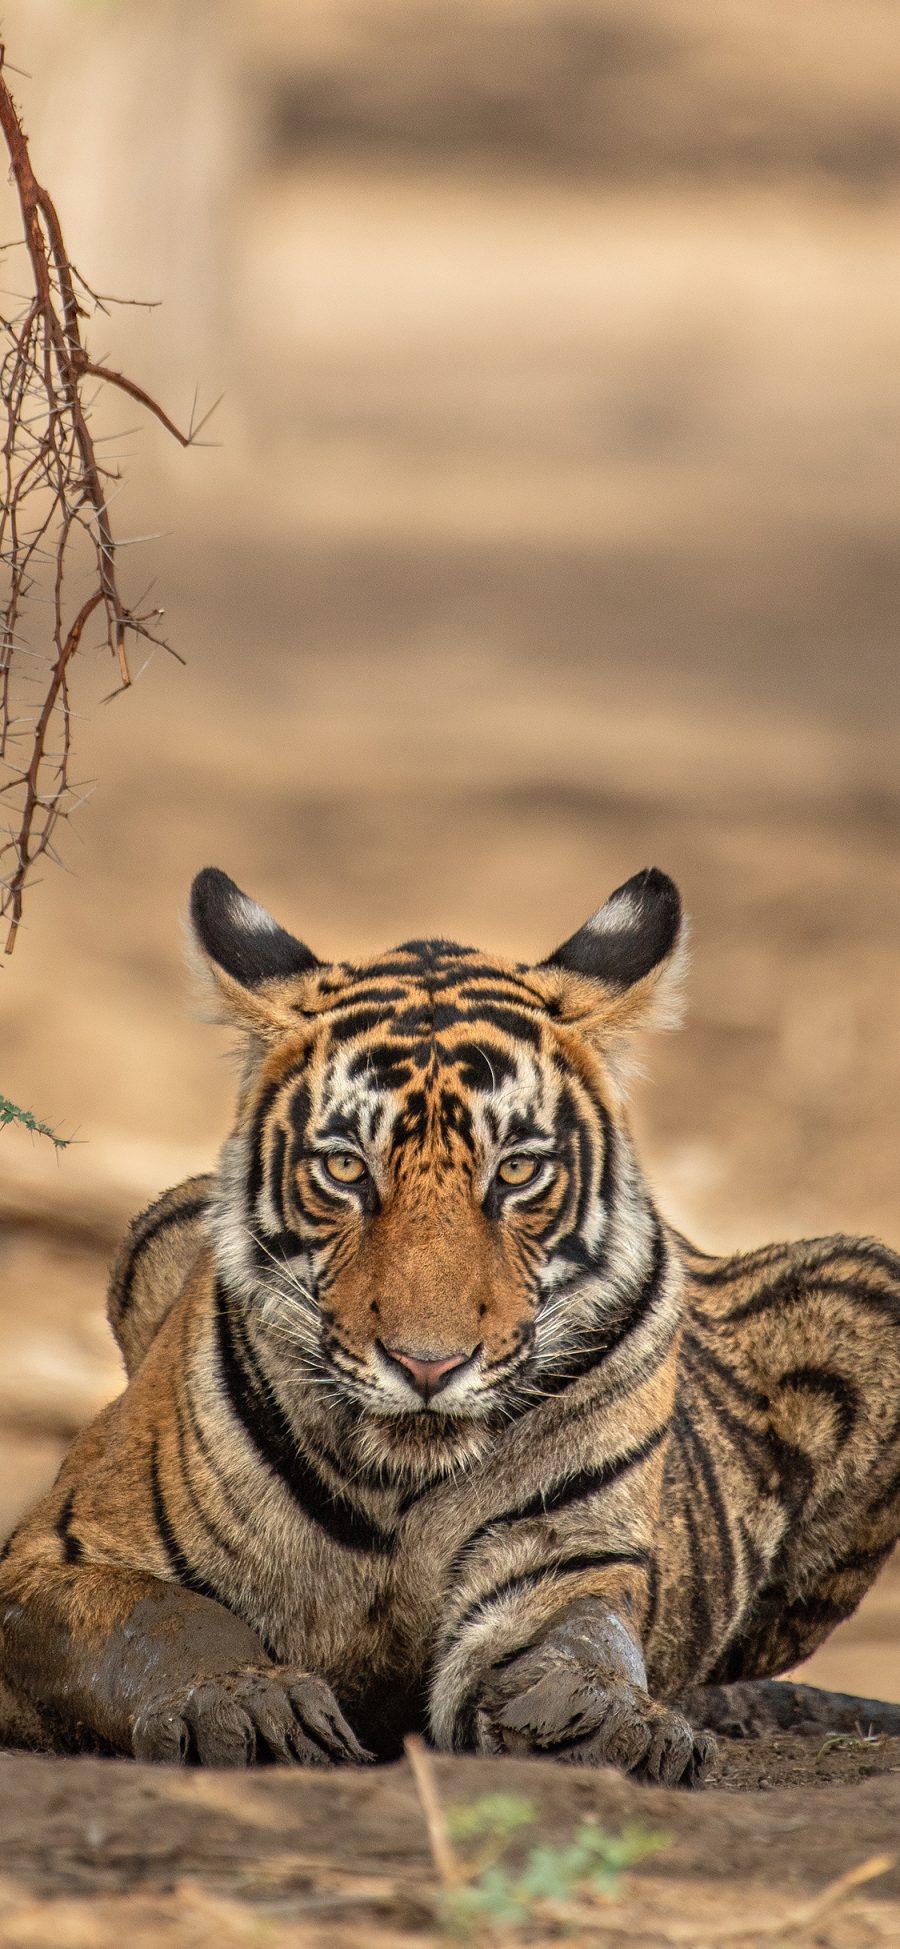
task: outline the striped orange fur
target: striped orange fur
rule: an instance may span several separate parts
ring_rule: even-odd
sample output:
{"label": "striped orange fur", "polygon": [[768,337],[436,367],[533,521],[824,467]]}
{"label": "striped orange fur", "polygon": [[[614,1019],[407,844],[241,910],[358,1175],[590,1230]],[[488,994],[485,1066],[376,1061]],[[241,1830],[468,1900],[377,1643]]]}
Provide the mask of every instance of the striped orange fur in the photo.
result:
{"label": "striped orange fur", "polygon": [[[701,1779],[713,1747],[708,1731],[771,1718],[841,1725],[855,1704],[759,1683],[802,1659],[861,1598],[900,1529],[900,1259],[878,1242],[835,1237],[719,1260],[700,1254],[664,1222],[635,1155],[625,1103],[628,1043],[635,1030],[671,1017],[680,966],[681,906],[671,880],[650,870],[621,887],[590,922],[538,967],[511,964],[444,941],[411,942],[365,965],[323,965],[221,874],[207,870],[194,885],[196,947],[220,1013],[247,1037],[236,1119],[216,1173],[171,1191],[133,1226],[110,1283],[110,1317],[130,1375],[125,1393],[76,1441],[53,1488],[7,1544],[1,1568],[3,1692],[9,1738],[221,1764],[268,1756],[309,1762],[391,1756],[414,1728],[445,1749],[541,1752],[685,1783]],[[900,1710],[865,1704],[898,1731]]]}

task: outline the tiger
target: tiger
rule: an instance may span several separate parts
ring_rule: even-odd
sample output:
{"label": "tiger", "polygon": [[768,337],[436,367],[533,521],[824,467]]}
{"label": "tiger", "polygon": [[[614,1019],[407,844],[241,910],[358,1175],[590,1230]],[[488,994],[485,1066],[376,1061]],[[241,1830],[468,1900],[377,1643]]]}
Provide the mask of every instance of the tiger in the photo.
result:
{"label": "tiger", "polygon": [[415,940],[362,962],[323,962],[217,868],[197,875],[190,902],[193,949],[214,1016],[238,1031],[242,1054],[236,1114],[216,1171],[174,1189],[134,1223],[112,1273],[108,1316],[125,1361],[127,1387],[76,1439],[53,1486],[6,1543],[0,1564],[0,1732],[7,1743],[201,1765],[369,1763],[394,1759],[414,1732],[440,1751],[527,1755],[616,1768],[664,1786],[700,1786],[715,1761],[716,1738],[773,1727],[900,1730],[900,1707],[778,1681],[852,1611],[886,1559],[900,1530],[900,1257],[876,1240],[834,1236],[715,1258],[695,1248],[661,1213],[636,1154],[627,1108],[636,1034],[676,1018],[686,942],[681,899],[670,877],[650,867],[618,887],[587,923],[540,963],[514,962],[442,939]]}

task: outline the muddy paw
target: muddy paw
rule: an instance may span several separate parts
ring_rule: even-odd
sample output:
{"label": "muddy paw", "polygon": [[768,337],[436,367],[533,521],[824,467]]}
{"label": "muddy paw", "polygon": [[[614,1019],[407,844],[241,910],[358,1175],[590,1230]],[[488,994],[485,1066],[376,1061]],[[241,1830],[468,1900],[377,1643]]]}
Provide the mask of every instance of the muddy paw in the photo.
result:
{"label": "muddy paw", "polygon": [[696,1788],[702,1786],[718,1749],[713,1735],[695,1730],[682,1715],[643,1696],[622,1697],[617,1688],[607,1693],[609,1706],[595,1732],[563,1757],[580,1764],[612,1764],[644,1780],[666,1786]]}
{"label": "muddy paw", "polygon": [[295,1668],[274,1666],[238,1670],[202,1679],[151,1702],[140,1714],[133,1729],[133,1753],[137,1759],[209,1766],[240,1767],[272,1760],[293,1764],[363,1763],[371,1757],[359,1744],[325,1681]]}
{"label": "muddy paw", "polygon": [[594,1667],[553,1656],[548,1647],[525,1653],[488,1678],[476,1715],[476,1741],[482,1753],[535,1753],[582,1765],[611,1765],[643,1779],[669,1786],[699,1787],[716,1750],[716,1741],[708,1734],[695,1732],[683,1715],[652,1700],[639,1686],[620,1680],[605,1681]]}

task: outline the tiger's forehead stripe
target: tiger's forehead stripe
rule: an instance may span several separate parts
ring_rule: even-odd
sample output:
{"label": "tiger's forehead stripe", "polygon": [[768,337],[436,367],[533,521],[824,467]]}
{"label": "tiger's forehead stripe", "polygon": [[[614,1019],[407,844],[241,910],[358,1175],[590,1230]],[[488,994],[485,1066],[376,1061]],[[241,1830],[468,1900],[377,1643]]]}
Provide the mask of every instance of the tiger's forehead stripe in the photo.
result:
{"label": "tiger's forehead stripe", "polygon": [[423,1005],[455,991],[459,1006],[476,1006],[493,1001],[543,1011],[545,999],[528,979],[525,968],[488,959],[475,950],[440,941],[410,942],[376,961],[353,966],[341,963],[323,972],[315,987],[324,1012],[369,1002],[377,1005],[421,998]]}
{"label": "tiger's forehead stripe", "polygon": [[[303,1009],[311,1036],[297,1066],[318,1073],[316,1095],[350,1097],[362,1093],[401,1093],[412,1084],[444,1074],[446,1083],[483,1095],[520,1085],[526,1072],[532,1086],[536,1083],[535,1060],[554,1051],[545,1031],[551,1020],[543,999],[521,971],[451,942],[410,942],[378,960],[355,967],[342,963],[323,970],[304,987]],[[287,1083],[292,1065],[284,1065],[280,1080]]]}

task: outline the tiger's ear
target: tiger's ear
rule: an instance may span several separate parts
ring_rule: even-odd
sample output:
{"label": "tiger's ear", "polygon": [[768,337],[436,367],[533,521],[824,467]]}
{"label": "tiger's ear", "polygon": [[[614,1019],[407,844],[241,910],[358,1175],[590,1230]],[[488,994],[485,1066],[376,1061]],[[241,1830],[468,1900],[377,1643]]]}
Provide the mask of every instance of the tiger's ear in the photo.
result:
{"label": "tiger's ear", "polygon": [[675,1025],[680,1017],[680,989],[685,959],[685,930],[679,893],[671,879],[656,868],[647,868],[614,891],[593,917],[540,965],[548,978],[548,999],[554,999],[559,1019],[577,1024],[590,1039],[606,1044],[631,1030]]}
{"label": "tiger's ear", "polygon": [[[229,1020],[256,1033],[271,1034],[291,1021],[291,1008],[282,985],[319,968],[321,964],[310,950],[281,927],[264,907],[242,892],[226,874],[215,868],[205,868],[196,877],[191,888],[190,915],[195,965],[208,990],[213,992],[216,1019]],[[291,989],[290,1002],[297,998]]]}

